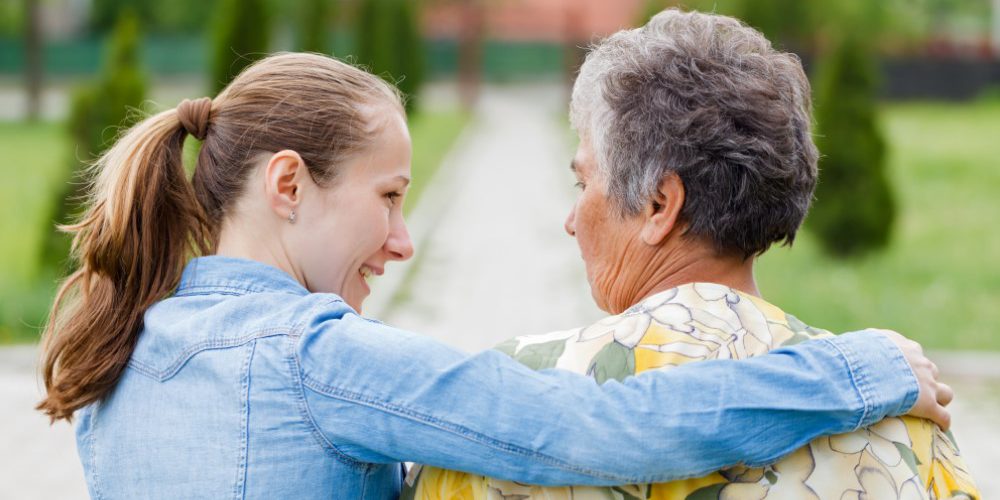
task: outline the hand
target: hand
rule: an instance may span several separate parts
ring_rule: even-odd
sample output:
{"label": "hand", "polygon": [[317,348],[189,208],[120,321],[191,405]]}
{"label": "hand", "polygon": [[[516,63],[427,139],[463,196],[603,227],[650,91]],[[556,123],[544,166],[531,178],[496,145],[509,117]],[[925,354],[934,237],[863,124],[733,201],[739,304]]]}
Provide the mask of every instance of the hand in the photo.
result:
{"label": "hand", "polygon": [[938,381],[939,371],[937,366],[925,356],[920,344],[907,338],[896,332],[888,330],[878,330],[899,347],[917,379],[919,387],[919,394],[917,402],[909,411],[908,415],[928,419],[939,425],[944,431],[950,427],[951,419],[950,413],[944,408],[952,401],[954,394],[950,386]]}

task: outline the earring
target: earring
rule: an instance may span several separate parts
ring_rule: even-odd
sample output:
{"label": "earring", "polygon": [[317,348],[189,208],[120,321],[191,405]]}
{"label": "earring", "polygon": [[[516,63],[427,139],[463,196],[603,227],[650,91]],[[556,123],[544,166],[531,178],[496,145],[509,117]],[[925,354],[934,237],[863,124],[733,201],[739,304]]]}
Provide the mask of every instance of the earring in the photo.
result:
{"label": "earring", "polygon": [[291,211],[288,217],[288,219],[289,223],[294,224],[296,219],[296,215],[295,211]]}

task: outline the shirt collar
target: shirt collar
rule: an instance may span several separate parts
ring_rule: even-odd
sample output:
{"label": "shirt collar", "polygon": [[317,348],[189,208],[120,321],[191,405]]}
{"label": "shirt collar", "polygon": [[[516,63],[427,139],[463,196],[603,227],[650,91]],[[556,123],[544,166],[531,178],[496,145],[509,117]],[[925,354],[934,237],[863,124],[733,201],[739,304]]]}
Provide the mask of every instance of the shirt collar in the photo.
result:
{"label": "shirt collar", "polygon": [[260,262],[245,259],[213,255],[195,258],[188,262],[183,272],[181,280],[175,296],[220,293],[234,295],[269,292],[288,293],[298,295],[305,295],[309,293],[299,282],[282,270]]}

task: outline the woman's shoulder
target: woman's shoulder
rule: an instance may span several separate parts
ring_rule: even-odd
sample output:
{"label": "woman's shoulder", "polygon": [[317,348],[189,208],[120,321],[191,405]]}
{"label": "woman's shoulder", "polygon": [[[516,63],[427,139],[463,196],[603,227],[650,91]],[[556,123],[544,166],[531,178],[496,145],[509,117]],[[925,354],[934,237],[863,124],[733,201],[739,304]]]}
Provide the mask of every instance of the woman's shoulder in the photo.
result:
{"label": "woman's shoulder", "polygon": [[707,359],[738,359],[761,355],[772,349],[819,337],[830,336],[829,332],[810,327],[778,307],[760,298],[715,283],[692,283],[666,290],[650,296],[622,313],[605,317],[585,327],[539,335],[516,337],[498,345],[496,349],[533,369],[559,368],[590,375],[600,382],[610,379],[620,380],[648,369],[661,368]]}
{"label": "woman's shoulder", "polygon": [[143,328],[130,362],[133,367],[162,378],[184,365],[187,360],[204,351],[239,347],[261,339],[280,336],[299,337],[313,324],[331,317],[339,317],[354,311],[334,294],[294,294],[274,292],[244,293],[221,293],[177,294],[151,306],[144,315]]}

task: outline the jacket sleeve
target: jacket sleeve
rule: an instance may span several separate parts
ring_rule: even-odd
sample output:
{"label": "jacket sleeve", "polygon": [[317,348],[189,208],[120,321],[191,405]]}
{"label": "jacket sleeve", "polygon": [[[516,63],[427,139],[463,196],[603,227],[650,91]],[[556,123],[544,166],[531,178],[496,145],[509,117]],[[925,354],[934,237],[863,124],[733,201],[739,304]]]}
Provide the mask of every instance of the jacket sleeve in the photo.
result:
{"label": "jacket sleeve", "polygon": [[556,369],[534,372],[495,350],[470,356],[429,338],[349,314],[320,315],[305,328],[293,352],[306,407],[313,424],[332,454],[348,460],[379,463],[410,461],[510,480],[543,485],[583,484],[594,485],[660,482],[701,475],[738,463],[757,465],[773,462],[821,435],[847,432],[906,411],[917,401],[917,382],[898,348],[881,334],[867,331],[811,341],[745,361],[714,360],[647,372],[620,382],[610,381],[598,386],[591,378]]}

